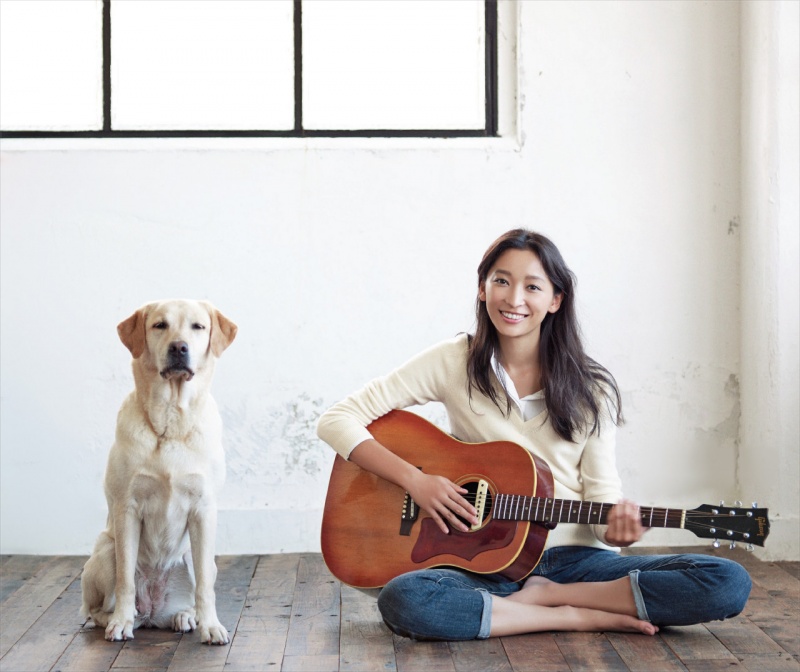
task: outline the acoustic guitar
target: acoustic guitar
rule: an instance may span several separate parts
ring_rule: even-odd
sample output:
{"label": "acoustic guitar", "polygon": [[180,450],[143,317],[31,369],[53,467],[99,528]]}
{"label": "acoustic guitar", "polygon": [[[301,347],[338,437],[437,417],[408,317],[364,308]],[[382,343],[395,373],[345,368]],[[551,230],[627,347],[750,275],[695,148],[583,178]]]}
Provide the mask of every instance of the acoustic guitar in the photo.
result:
{"label": "acoustic guitar", "polygon": [[[613,504],[553,498],[553,477],[547,463],[513,442],[466,443],[456,440],[416,414],[395,410],[371,423],[368,429],[377,441],[426,473],[442,475],[469,491],[465,497],[475,504],[480,522],[466,533],[452,528],[446,535],[403,489],[336,455],[331,475],[323,516],[321,541],[324,560],[334,576],[345,584],[360,588],[378,588],[404,572],[436,566],[451,566],[478,573],[498,575],[509,582],[526,578],[540,560],[549,531],[559,523],[604,524]],[[770,529],[767,509],[703,505],[693,510],[640,507],[643,526],[688,529],[700,537],[727,539],[733,548],[738,541],[763,546]]]}

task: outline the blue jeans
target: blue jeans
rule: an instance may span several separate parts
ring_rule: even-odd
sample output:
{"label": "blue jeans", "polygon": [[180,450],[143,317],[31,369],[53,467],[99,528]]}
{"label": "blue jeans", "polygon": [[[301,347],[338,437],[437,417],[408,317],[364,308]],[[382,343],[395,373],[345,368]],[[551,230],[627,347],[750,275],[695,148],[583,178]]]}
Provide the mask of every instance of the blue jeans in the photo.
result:
{"label": "blue jeans", "polygon": [[[730,560],[698,554],[635,556],[623,556],[613,551],[586,547],[555,547],[546,551],[533,573],[559,583],[602,582],[629,576],[639,618],[660,626],[687,625],[733,617],[743,610],[751,589],[751,578],[742,566]],[[378,607],[387,626],[397,634],[414,639],[443,640],[453,641],[488,638],[490,633],[492,596],[506,596],[520,590],[524,582],[511,583],[455,569],[439,568],[411,572],[391,580],[378,595]]]}

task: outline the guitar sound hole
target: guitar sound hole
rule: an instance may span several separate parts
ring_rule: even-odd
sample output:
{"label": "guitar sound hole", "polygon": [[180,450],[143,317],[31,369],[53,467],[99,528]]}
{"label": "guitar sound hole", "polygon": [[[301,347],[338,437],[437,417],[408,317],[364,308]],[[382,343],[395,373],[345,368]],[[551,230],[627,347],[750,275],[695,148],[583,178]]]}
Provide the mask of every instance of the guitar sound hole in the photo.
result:
{"label": "guitar sound hole", "polygon": [[[475,502],[479,486],[478,481],[473,481],[458,484],[469,492],[463,496],[465,499],[474,505],[477,503]],[[486,495],[486,500],[481,519],[481,526],[484,524],[491,514],[493,499],[493,495],[490,488]],[[472,524],[459,516],[456,517],[469,528]]]}

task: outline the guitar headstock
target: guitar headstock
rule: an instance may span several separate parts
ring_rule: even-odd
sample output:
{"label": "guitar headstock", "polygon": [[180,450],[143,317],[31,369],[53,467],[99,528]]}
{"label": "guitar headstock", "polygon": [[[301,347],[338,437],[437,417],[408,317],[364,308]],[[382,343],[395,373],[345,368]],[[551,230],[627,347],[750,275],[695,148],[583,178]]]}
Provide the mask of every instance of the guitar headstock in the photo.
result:
{"label": "guitar headstock", "polygon": [[770,525],[768,518],[768,509],[758,508],[754,504],[752,508],[742,508],[741,503],[737,501],[736,506],[726,506],[723,502],[715,506],[705,504],[687,512],[684,527],[693,532],[699,537],[715,539],[714,546],[719,547],[719,539],[731,541],[731,548],[735,547],[735,542],[764,546],[764,542],[769,533]]}

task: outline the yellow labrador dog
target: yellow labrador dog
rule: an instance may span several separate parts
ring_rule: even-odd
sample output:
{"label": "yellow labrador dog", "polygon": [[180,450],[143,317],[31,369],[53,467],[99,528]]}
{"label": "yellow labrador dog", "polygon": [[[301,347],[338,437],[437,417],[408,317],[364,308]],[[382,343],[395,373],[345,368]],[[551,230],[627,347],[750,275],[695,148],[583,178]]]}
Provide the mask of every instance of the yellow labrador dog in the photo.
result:
{"label": "yellow labrador dog", "polygon": [[107,641],[132,639],[136,627],[170,627],[183,632],[198,628],[202,642],[221,645],[229,642],[229,634],[217,618],[214,587],[217,572],[215,562],[216,496],[224,481],[225,473],[221,417],[209,391],[216,359],[234,340],[238,327],[206,302],[178,300],[148,303],[117,326],[121,341],[131,351],[135,388],[122,405],[118,415],[115,441],[110,451],[105,478],[105,491],[108,503],[107,529],[101,533],[82,574],[83,616],[104,629]]}

